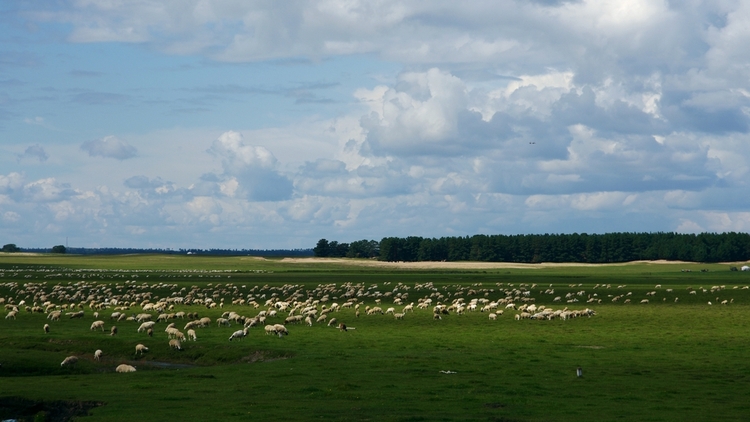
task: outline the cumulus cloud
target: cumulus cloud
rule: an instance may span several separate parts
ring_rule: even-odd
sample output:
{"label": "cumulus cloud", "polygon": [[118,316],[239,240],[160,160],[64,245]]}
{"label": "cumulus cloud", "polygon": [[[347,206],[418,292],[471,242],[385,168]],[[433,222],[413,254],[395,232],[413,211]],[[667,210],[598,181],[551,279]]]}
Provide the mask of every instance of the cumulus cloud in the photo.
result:
{"label": "cumulus cloud", "polygon": [[213,142],[208,152],[222,160],[223,175],[208,176],[224,182],[220,186],[220,191],[229,196],[241,195],[251,200],[260,201],[275,201],[288,199],[293,191],[292,181],[278,171],[278,161],[270,151],[264,147],[260,146],[245,145],[242,139],[242,134],[233,131],[229,131],[224,133]]}
{"label": "cumulus cloud", "polygon": [[85,151],[92,157],[98,157],[113,158],[119,160],[126,160],[137,156],[137,149],[126,142],[114,136],[108,136],[103,138],[84,142],[81,146],[81,150]]}

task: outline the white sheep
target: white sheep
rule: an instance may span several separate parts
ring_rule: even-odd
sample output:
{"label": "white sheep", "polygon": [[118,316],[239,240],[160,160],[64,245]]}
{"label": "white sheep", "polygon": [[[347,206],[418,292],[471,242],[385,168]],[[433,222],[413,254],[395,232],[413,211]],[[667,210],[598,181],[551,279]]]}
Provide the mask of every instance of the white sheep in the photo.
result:
{"label": "white sheep", "polygon": [[169,341],[169,346],[170,348],[178,350],[182,350],[181,344],[180,340],[176,339],[172,339],[170,340]]}
{"label": "white sheep", "polygon": [[116,367],[116,372],[121,373],[123,373],[136,372],[136,368],[133,366],[125,364],[121,364]]}
{"label": "white sheep", "polygon": [[191,329],[188,329],[187,332],[187,338],[193,341],[197,341],[197,338],[195,330]]}
{"label": "white sheep", "polygon": [[136,355],[145,353],[146,352],[150,349],[144,345],[142,344],[138,344],[135,346],[136,354]]}
{"label": "white sheep", "polygon": [[233,334],[229,337],[229,341],[233,341],[233,339],[241,339],[247,336],[248,332],[248,328],[244,328],[243,330],[238,330],[232,333]]}
{"label": "white sheep", "polygon": [[49,324],[44,324],[44,327],[43,328],[45,333],[49,333],[50,329],[50,328]]}
{"label": "white sheep", "polygon": [[99,361],[101,360],[101,357],[103,353],[102,350],[98,349],[94,352],[94,360]]}
{"label": "white sheep", "polygon": [[288,331],[284,325],[280,324],[274,324],[275,332],[279,337],[282,337],[284,335],[289,335]]}
{"label": "white sheep", "polygon": [[110,336],[115,336],[117,334],[118,330],[119,329],[115,326],[112,326],[110,330]]}
{"label": "white sheep", "polygon": [[66,366],[70,366],[74,365],[78,362],[78,358],[75,356],[68,356],[62,361],[61,366],[62,367]]}
{"label": "white sheep", "polygon": [[94,330],[101,329],[101,331],[104,331],[104,321],[98,320],[96,321],[94,321],[91,325],[90,330]]}
{"label": "white sheep", "polygon": [[497,318],[497,314],[493,313],[490,313],[489,315],[489,319],[492,320],[496,320]]}
{"label": "white sheep", "polygon": [[146,331],[150,328],[152,328],[155,324],[155,322],[151,321],[147,321],[149,322],[143,322],[138,329],[137,332],[141,332]]}

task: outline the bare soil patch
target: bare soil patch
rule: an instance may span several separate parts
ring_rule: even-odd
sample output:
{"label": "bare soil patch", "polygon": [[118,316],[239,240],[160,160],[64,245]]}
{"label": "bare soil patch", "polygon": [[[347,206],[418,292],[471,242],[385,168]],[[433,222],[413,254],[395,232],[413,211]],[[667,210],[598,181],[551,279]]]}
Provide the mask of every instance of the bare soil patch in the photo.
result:
{"label": "bare soil patch", "polygon": [[478,262],[456,261],[450,262],[446,261],[396,262],[390,262],[374,260],[336,258],[314,258],[284,258],[279,262],[294,264],[330,264],[347,265],[359,267],[403,269],[448,269],[471,270],[500,269],[533,269],[563,267],[617,266],[636,264],[693,264],[688,262],[659,260],[655,261],[638,261],[623,263],[591,264],[587,263],[537,263],[533,264],[500,262]]}

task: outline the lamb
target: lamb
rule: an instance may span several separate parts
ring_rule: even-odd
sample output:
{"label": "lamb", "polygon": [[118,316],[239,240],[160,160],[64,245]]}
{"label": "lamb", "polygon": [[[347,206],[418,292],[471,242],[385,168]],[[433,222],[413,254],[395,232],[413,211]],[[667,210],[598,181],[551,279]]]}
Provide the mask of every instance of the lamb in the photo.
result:
{"label": "lamb", "polygon": [[50,329],[50,328],[49,324],[45,324],[43,327],[45,333],[49,333]]}
{"label": "lamb", "polygon": [[393,315],[395,319],[403,320],[405,314],[403,313],[394,313],[394,315]]}
{"label": "lamb", "polygon": [[121,364],[117,366],[115,370],[119,373],[123,373],[136,372],[136,368],[133,366],[125,364]]}
{"label": "lamb", "polygon": [[94,321],[91,325],[90,330],[94,330],[101,329],[102,333],[104,330],[104,321],[98,320],[96,321]]}
{"label": "lamb", "polygon": [[94,352],[94,360],[99,361],[101,360],[101,357],[103,353],[102,350],[98,349]]}
{"label": "lamb", "polygon": [[169,347],[173,349],[175,349],[179,351],[183,350],[181,346],[181,344],[180,340],[176,339],[172,339],[170,340],[169,341]]}
{"label": "lamb", "polygon": [[187,332],[187,338],[193,341],[197,341],[197,338],[195,330],[191,329],[188,329]]}
{"label": "lamb", "polygon": [[141,344],[137,344],[135,347],[136,353],[136,355],[143,354],[149,350],[145,345]]}
{"label": "lamb", "polygon": [[241,339],[247,336],[248,332],[248,328],[244,328],[243,330],[238,330],[232,333],[233,334],[229,337],[229,341],[233,341],[233,339],[238,338],[236,339]]}
{"label": "lamb", "polygon": [[493,313],[490,313],[489,315],[489,319],[492,320],[496,320],[497,318],[497,314]]}
{"label": "lamb", "polygon": [[78,360],[79,359],[75,356],[68,356],[62,361],[61,366],[62,367],[67,366],[71,366],[76,364]]}

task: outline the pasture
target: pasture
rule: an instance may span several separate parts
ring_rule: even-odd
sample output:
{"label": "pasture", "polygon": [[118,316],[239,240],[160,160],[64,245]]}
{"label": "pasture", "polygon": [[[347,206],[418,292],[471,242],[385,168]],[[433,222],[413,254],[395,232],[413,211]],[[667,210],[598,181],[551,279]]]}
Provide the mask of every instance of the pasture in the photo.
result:
{"label": "pasture", "polygon": [[[80,421],[167,420],[345,420],[442,421],[471,420],[514,421],[689,420],[694,421],[747,420],[750,406],[750,288],[750,272],[729,272],[730,264],[636,264],[605,266],[524,266],[415,268],[363,266],[354,261],[293,262],[239,257],[137,256],[98,257],[0,255],[0,298],[4,299],[0,334],[0,419],[59,420],[84,407],[89,413]],[[182,332],[188,318],[155,323],[152,337],[138,330],[140,322],[111,319],[113,311],[132,316],[162,302],[166,308],[149,314],[187,312],[212,319],[209,327],[195,328],[197,341],[182,341],[182,351],[170,349],[165,328],[172,321]],[[264,323],[286,324],[289,336],[266,335],[263,325],[248,328],[247,337],[229,342],[229,336],[244,325],[218,326],[216,321],[231,310],[248,319],[270,309],[278,312]],[[505,307],[510,303],[559,310],[595,310],[591,317],[515,320],[520,311]],[[324,309],[350,302],[352,306],[329,312],[325,323],[284,323],[296,303],[295,315],[312,306],[320,317]],[[413,301],[414,311],[397,320],[392,314],[366,314],[367,307],[393,308],[397,314]],[[25,309],[47,302],[61,309],[60,321],[50,321],[47,312],[30,312]],[[492,321],[480,308],[494,302],[503,313]],[[458,314],[455,302],[469,305],[474,298],[479,308]],[[114,368],[123,362],[137,367],[134,373],[115,373]],[[345,332],[326,324],[332,317],[354,329]],[[432,309],[440,303],[451,307],[436,321]],[[61,367],[61,361],[72,354],[80,358],[76,365]],[[94,320],[105,321],[104,331],[89,329]],[[7,318],[11,302],[19,308],[15,319]],[[145,354],[135,355],[136,343],[149,347]],[[84,310],[83,318],[70,318],[66,312]],[[93,358],[96,349],[104,351],[100,362]],[[425,298],[432,301],[427,307],[417,307]],[[110,336],[111,325],[118,326],[118,334]],[[583,377],[576,377],[576,367],[582,367]],[[286,311],[276,304],[288,302]]]}

